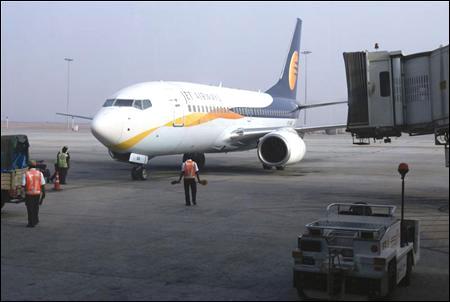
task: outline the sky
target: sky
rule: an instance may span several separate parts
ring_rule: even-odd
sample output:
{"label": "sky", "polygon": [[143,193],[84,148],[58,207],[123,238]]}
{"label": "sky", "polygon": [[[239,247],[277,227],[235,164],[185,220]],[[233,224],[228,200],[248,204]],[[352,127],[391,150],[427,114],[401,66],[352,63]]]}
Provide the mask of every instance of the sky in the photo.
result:
{"label": "sky", "polygon": [[[381,50],[400,50],[405,54],[433,50],[449,42],[449,2],[260,2],[59,2],[18,2],[6,1],[1,3],[1,120],[29,122],[65,122],[65,118],[54,113],[66,111],[68,83],[69,87],[69,113],[92,117],[108,97],[126,86],[146,81],[180,81],[214,85],[258,91],[265,91],[275,83],[280,75],[297,18],[303,19],[300,51],[310,50],[307,60],[307,103],[347,100],[347,91],[343,52],[374,50],[374,44],[378,43]],[[340,106],[312,109],[307,112],[307,125],[313,125],[346,122],[347,106]],[[299,81],[298,102],[305,103],[305,59],[303,54],[299,63],[301,71]],[[70,65],[70,81],[68,81],[68,64],[63,58],[74,58]]]}

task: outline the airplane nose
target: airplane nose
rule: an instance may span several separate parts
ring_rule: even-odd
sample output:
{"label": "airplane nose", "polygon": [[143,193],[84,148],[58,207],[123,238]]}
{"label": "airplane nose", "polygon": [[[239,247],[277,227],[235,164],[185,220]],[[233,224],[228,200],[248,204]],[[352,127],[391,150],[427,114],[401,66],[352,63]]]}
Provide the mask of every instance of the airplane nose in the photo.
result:
{"label": "airplane nose", "polygon": [[101,111],[96,115],[92,121],[91,126],[91,131],[94,136],[103,144],[108,147],[119,143],[122,133],[124,122],[124,115],[116,110],[111,110],[109,107],[108,110]]}

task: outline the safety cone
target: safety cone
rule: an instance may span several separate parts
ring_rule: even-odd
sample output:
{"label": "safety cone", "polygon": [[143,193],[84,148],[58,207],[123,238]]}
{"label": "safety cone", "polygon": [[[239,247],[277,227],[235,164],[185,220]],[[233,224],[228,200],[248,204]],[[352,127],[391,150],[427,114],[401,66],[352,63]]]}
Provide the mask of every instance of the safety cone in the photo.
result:
{"label": "safety cone", "polygon": [[59,177],[59,174],[60,173],[56,172],[55,182],[54,183],[54,188],[52,188],[56,191],[62,190],[61,189]]}

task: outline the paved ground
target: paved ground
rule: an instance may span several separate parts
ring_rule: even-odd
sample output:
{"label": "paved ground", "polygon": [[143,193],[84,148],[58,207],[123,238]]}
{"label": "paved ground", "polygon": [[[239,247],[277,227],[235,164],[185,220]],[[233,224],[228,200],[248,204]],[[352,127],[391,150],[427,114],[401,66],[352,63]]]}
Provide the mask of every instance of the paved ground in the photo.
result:
{"label": "paved ground", "polygon": [[328,203],[363,201],[400,206],[401,181],[396,168],[403,161],[409,163],[411,170],[406,179],[406,216],[420,218],[422,222],[421,244],[422,250],[420,264],[414,269],[411,287],[396,289],[392,300],[449,300],[449,169],[444,167],[443,149],[433,145],[433,137],[402,137],[387,145],[353,146],[348,135],[331,136],[317,135],[306,136],[307,154],[303,161],[282,171],[267,171],[262,169],[254,151],[207,156],[207,166],[201,175],[210,182],[207,187],[199,187],[198,207],[184,207],[182,185],[169,185],[178,175],[180,156],[171,156],[153,159],[149,169],[149,181],[131,182],[129,165],[110,160],[105,148],[84,129],[77,133],[50,129],[46,130],[21,128],[2,130],[2,135],[19,131],[30,136],[32,158],[45,160],[52,166],[57,149],[65,143],[69,146],[73,168],[69,171],[68,183],[62,192],[49,192],[40,213],[40,224],[34,229],[25,228],[27,219],[25,204],[6,204],[1,213],[1,300],[298,300],[296,292],[292,287],[292,265],[291,250],[296,247],[296,236],[304,230],[305,224],[321,216]]}

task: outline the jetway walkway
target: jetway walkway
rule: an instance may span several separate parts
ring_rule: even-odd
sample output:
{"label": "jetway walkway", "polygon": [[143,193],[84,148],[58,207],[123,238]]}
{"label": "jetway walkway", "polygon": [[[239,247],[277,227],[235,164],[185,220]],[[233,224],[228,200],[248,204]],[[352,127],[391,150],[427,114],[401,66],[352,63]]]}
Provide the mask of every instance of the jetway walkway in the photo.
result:
{"label": "jetway walkway", "polygon": [[348,93],[348,110],[347,131],[352,133],[355,143],[360,143],[365,139],[382,139],[386,142],[390,142],[390,137],[399,136],[403,133],[414,135],[435,134],[435,145],[444,145],[446,164],[448,168],[449,131],[448,64],[448,45],[431,51],[404,56],[400,51],[352,52],[343,54],[345,63]]}

